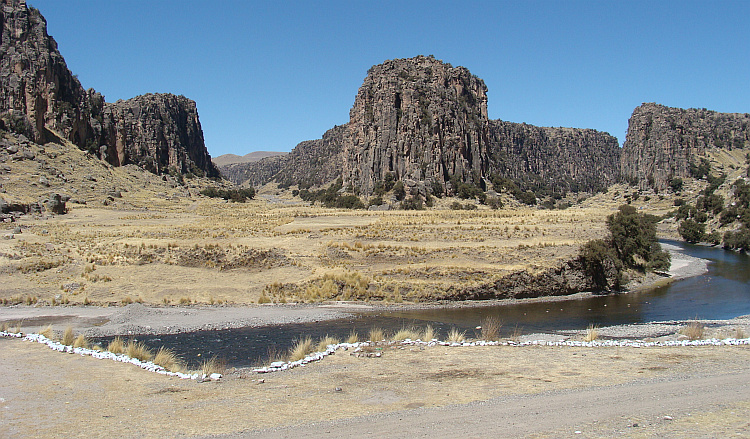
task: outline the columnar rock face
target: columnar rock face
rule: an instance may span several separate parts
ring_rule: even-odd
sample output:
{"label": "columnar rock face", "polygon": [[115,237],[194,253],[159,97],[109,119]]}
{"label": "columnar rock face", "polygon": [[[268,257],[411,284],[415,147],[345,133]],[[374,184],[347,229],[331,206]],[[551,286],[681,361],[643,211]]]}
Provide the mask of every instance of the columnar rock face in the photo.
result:
{"label": "columnar rock face", "polygon": [[45,126],[51,128],[77,144],[81,144],[92,135],[90,123],[92,112],[89,95],[95,92],[85,91],[75,76],[69,71],[63,58],[57,49],[57,43],[47,33],[45,20],[37,10],[27,7],[24,0],[1,0],[2,11],[0,18],[2,29],[0,45],[0,111],[11,112],[28,117],[33,130],[34,141],[43,142]]}
{"label": "columnar rock face", "polygon": [[619,180],[619,157],[620,149],[617,139],[608,134],[589,129],[558,128],[542,127],[496,120],[490,122],[490,172],[522,182],[524,186],[530,189],[549,187],[572,191],[597,191]]}
{"label": "columnar rock face", "polygon": [[52,130],[81,148],[98,155],[113,165],[136,163],[154,172],[161,173],[173,168],[179,172],[190,172],[218,176],[218,171],[211,162],[204,143],[195,103],[189,99],[168,94],[143,96],[111,104],[105,103],[103,96],[92,89],[84,90],[77,78],[70,72],[52,37],[47,34],[46,21],[37,9],[27,7],[25,0],[0,0],[2,8],[0,12],[0,112],[3,120],[26,118],[30,127],[28,134],[40,143],[50,140],[47,130]]}
{"label": "columnar rock face", "polygon": [[645,103],[635,109],[629,121],[627,136],[623,148],[621,162],[621,170],[623,178],[642,187],[651,186],[660,190],[665,189],[673,177],[683,177],[689,175],[690,164],[695,164],[710,148],[731,149],[750,149],[750,114],[720,113],[703,109],[685,109],[669,107],[653,103]]}
{"label": "columnar rock face", "polygon": [[482,176],[488,168],[487,157],[488,144],[487,89],[483,81],[462,67],[454,67],[433,58],[420,56],[415,58],[391,60],[371,68],[355,99],[350,115],[349,129],[344,144],[344,180],[354,182],[366,193],[370,192],[377,181],[384,179],[386,173],[392,173],[397,179],[418,181],[435,180],[444,183],[454,176],[462,180],[472,180],[472,172]]}
{"label": "columnar rock face", "polygon": [[210,175],[214,175],[211,159],[204,145],[204,140],[195,102],[182,96],[177,96],[170,94],[149,94],[110,104],[105,104],[103,114],[104,127],[103,132],[104,140],[100,155],[107,161],[118,166],[133,163],[155,173],[165,173],[171,169],[180,173],[202,173],[208,170]]}
{"label": "columnar rock face", "polygon": [[271,175],[278,183],[293,184],[302,181],[320,185],[339,176],[366,195],[388,174],[410,183],[425,182],[421,187],[442,187],[449,193],[453,190],[448,183],[453,179],[481,184],[493,173],[519,180],[531,188],[543,187],[555,190],[598,190],[619,180],[619,148],[617,140],[607,133],[569,128],[544,128],[487,119],[487,86],[464,67],[454,67],[432,57],[419,56],[414,58],[391,60],[372,67],[359,90],[347,124],[329,131],[319,140],[300,143],[284,160],[265,160],[252,164],[233,166],[229,178],[238,183],[246,181],[256,184],[266,183]]}

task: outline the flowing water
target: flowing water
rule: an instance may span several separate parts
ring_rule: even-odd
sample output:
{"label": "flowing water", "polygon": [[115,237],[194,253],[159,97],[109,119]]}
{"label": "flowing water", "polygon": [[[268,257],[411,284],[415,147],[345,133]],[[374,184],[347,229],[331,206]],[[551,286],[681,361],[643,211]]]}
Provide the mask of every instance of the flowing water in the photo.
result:
{"label": "flowing water", "polygon": [[283,325],[165,335],[139,336],[139,340],[154,348],[161,346],[172,348],[193,366],[213,356],[226,359],[228,365],[237,367],[259,365],[278,354],[286,352],[295,340],[308,336],[317,339],[329,334],[344,340],[353,329],[363,336],[374,326],[392,332],[405,327],[424,328],[429,323],[442,339],[452,327],[466,332],[470,336],[475,336],[475,329],[485,317],[496,317],[504,323],[500,334],[547,332],[585,328],[590,324],[605,326],[634,323],[698,318],[709,319],[727,319],[750,314],[750,257],[718,248],[697,246],[675,241],[664,241],[681,248],[688,255],[709,260],[707,273],[643,292],[593,297],[587,299],[552,302],[521,303],[512,305],[464,308],[438,308],[357,314],[349,318],[315,323]]}

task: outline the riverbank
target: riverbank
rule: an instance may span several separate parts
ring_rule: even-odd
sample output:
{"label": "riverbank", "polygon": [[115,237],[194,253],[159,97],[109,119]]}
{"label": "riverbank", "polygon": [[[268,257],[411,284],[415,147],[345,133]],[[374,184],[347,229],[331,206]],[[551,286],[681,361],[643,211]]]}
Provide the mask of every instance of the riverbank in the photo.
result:
{"label": "riverbank", "polygon": [[[169,334],[206,330],[214,330],[314,322],[350,317],[353,313],[368,312],[388,312],[420,309],[507,306],[523,303],[548,303],[579,300],[584,300],[596,294],[586,292],[565,296],[546,296],[538,298],[428,303],[410,303],[392,304],[356,302],[339,302],[316,304],[279,304],[236,306],[219,305],[159,306],[135,303],[122,307],[70,306],[32,306],[20,305],[2,308],[0,322],[20,323],[25,332],[36,332],[51,324],[58,333],[70,326],[77,332],[92,337],[120,335]],[[707,261],[684,254],[679,247],[669,244],[662,244],[672,257],[672,266],[669,272],[661,275],[652,273],[627,286],[627,291],[641,291],[661,284],[702,274],[707,271]]]}

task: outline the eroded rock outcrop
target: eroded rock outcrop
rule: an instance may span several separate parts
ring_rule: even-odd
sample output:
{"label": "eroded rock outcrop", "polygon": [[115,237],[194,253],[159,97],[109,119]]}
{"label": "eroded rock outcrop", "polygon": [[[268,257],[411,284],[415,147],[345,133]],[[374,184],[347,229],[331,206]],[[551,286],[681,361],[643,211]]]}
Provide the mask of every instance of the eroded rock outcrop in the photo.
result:
{"label": "eroded rock outcrop", "polygon": [[186,98],[169,94],[147,95],[111,104],[105,103],[103,96],[92,89],[86,90],[69,70],[52,37],[47,34],[46,21],[39,11],[28,6],[24,0],[1,0],[0,21],[0,119],[4,128],[29,136],[36,142],[41,144],[60,136],[117,166],[132,163],[139,164],[154,172],[161,173],[168,172],[171,168],[183,173],[190,172],[218,177],[218,171],[211,162],[203,140],[203,136],[194,102]]}
{"label": "eroded rock outcrop", "polygon": [[616,139],[607,133],[569,128],[544,128],[487,119],[487,85],[463,67],[454,67],[432,57],[419,56],[414,58],[390,60],[371,68],[356,96],[349,122],[326,133],[322,139],[300,143],[285,159],[265,160],[252,164],[234,166],[228,177],[237,183],[247,181],[260,185],[272,179],[289,185],[301,182],[321,184],[341,176],[346,186],[350,184],[366,195],[371,193],[377,182],[385,179],[387,174],[420,187],[441,188],[449,194],[454,190],[449,183],[452,179],[482,185],[493,172],[534,186],[557,190],[598,190],[619,180],[619,147]]}
{"label": "eroded rock outcrop", "polygon": [[650,186],[660,190],[667,188],[672,178],[689,176],[690,164],[696,164],[701,156],[705,155],[708,150],[716,148],[729,150],[750,148],[750,113],[720,113],[703,109],[685,109],[669,107],[653,103],[645,103],[635,109],[629,121],[627,136],[623,148],[621,160],[621,171],[624,179],[643,188]]}

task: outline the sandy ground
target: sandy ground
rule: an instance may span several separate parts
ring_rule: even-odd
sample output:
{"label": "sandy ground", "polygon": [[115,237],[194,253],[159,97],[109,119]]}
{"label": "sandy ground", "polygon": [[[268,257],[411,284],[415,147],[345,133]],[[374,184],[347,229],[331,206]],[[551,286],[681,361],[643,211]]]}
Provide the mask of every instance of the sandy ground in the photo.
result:
{"label": "sandy ground", "polygon": [[201,383],[156,375],[131,365],[55,352],[40,344],[0,338],[4,376],[0,383],[0,437],[94,437],[111,436],[141,438],[244,437],[344,436],[361,435],[384,436],[487,437],[490,433],[506,437],[573,437],[575,429],[586,433],[583,437],[638,437],[719,437],[747,433],[750,404],[747,387],[750,376],[750,349],[746,346],[666,348],[444,347],[411,348],[385,347],[380,358],[355,357],[342,352],[309,366],[275,374],[230,374],[220,381]]}

